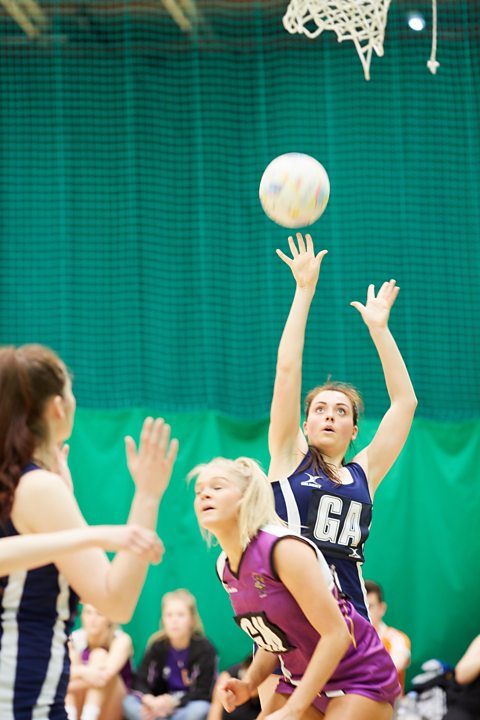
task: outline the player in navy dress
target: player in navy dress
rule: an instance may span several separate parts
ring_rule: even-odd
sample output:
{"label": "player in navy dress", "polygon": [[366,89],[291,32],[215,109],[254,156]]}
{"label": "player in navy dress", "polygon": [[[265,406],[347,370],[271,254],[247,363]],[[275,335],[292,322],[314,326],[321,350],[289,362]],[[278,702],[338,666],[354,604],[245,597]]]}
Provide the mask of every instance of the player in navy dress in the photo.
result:
{"label": "player in navy dress", "polygon": [[281,525],[275,513],[271,488],[265,475],[254,461],[242,457],[234,461],[219,458],[193,471],[197,476],[195,488],[195,510],[201,528],[216,537],[223,551],[217,563],[219,577],[229,595],[238,625],[253,639],[259,649],[243,681],[231,678],[226,681],[221,692],[226,710],[231,710],[247,700],[255,689],[269,676],[279,659],[283,671],[273,696],[262,712],[271,720],[310,720],[323,717],[334,720],[389,720],[393,713],[393,705],[400,692],[396,669],[373,627],[336,588],[328,566],[315,544]]}
{"label": "player in navy dress", "polygon": [[[111,564],[101,548],[85,545],[80,550],[58,557],[55,563],[26,571],[17,569],[0,579],[0,719],[5,720],[66,720],[65,695],[69,672],[69,661],[66,640],[72,624],[79,595],[117,622],[126,622],[132,614],[143,584],[148,564],[143,557],[121,550]],[[59,448],[72,431],[75,403],[69,375],[63,362],[50,350],[38,344],[0,349],[0,537],[10,538],[20,534],[45,533],[85,527],[86,523],[73,496],[73,489],[65,456]],[[127,461],[136,489],[128,522],[146,530],[138,535],[148,554],[158,557],[160,546],[154,532],[160,500],[170,477],[177,447],[176,440],[169,444],[169,428],[161,421],[145,420],[138,451],[132,438],[127,439]]]}
{"label": "player in navy dress", "polygon": [[[344,383],[329,382],[310,391],[305,399],[305,421],[300,428],[300,408],[302,373],[302,357],[307,319],[319,276],[321,263],[326,251],[315,254],[311,236],[297,233],[297,242],[289,238],[291,258],[278,249],[277,254],[290,268],[296,283],[295,295],[279,346],[269,430],[270,465],[268,475],[273,485],[277,512],[294,529],[312,540],[320,549],[329,564],[334,567],[341,589],[348,594],[356,609],[367,618],[366,595],[361,574],[364,546],[370,528],[373,496],[379,484],[398,457],[409,433],[416,406],[416,397],[403,359],[388,326],[389,315],[399,291],[394,280],[384,283],[376,295],[373,285],[369,285],[366,304],[352,302],[367,326],[380,359],[390,400],[390,404],[371,442],[356,455],[350,463],[345,464],[345,456],[351,442],[357,436],[361,399],[354,387]],[[327,366],[329,349],[326,345],[319,362]]]}

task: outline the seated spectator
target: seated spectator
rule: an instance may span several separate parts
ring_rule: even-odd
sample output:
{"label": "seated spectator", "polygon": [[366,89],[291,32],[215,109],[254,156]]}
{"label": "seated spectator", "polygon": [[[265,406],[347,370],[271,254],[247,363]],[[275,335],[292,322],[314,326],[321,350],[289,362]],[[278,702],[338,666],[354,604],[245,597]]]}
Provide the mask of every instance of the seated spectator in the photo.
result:
{"label": "seated spectator", "polygon": [[181,589],[168,593],[163,597],[162,604],[161,630],[150,638],[146,651],[139,668],[133,679],[133,691],[124,699],[124,715],[127,720],[155,720],[168,717],[172,720],[206,720],[210,707],[211,696],[216,677],[217,659],[215,648],[205,637],[194,596],[188,590]]}
{"label": "seated spectator", "polygon": [[260,701],[257,694],[245,703],[237,707],[231,713],[227,713],[224,709],[219,696],[219,689],[226,680],[233,677],[242,680],[253,659],[252,653],[240,663],[234,665],[228,668],[219,675],[213,693],[211,705],[207,720],[255,720],[261,711]]}
{"label": "seated spectator", "polygon": [[405,670],[410,665],[411,655],[411,642],[407,635],[399,630],[388,626],[383,622],[383,618],[387,610],[387,605],[384,600],[382,588],[376,583],[372,581],[366,581],[365,586],[367,594],[367,603],[372,623],[397,669],[400,684],[404,693],[405,686]]}
{"label": "seated spectator", "polygon": [[70,640],[71,670],[66,699],[66,708],[69,720],[121,720],[123,700],[131,683],[132,675],[131,659],[132,653],[132,642],[130,636],[96,610],[92,605],[84,604],[81,616],[82,627],[72,633]]}
{"label": "seated spectator", "polygon": [[455,670],[455,678],[460,687],[452,700],[452,704],[449,708],[443,720],[478,720],[480,717],[480,634],[472,642],[463,656],[456,665]]}

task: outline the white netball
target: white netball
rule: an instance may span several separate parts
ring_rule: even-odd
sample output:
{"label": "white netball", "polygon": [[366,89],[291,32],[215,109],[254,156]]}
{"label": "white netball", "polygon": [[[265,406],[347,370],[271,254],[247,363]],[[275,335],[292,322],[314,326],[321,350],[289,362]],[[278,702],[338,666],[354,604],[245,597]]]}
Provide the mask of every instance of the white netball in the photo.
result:
{"label": "white netball", "polygon": [[288,228],[299,228],[311,225],[321,216],[327,205],[330,192],[330,184],[327,172],[321,163],[311,156],[301,153],[287,153],[274,158],[266,168],[262,176],[259,189],[259,196],[262,207],[268,217],[281,226]]}

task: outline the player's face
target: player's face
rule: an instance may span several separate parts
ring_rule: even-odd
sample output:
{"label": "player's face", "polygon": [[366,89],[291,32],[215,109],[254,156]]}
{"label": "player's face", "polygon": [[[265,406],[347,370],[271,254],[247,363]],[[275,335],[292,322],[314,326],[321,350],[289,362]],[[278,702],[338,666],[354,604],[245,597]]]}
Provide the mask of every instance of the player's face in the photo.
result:
{"label": "player's face", "polygon": [[227,527],[238,520],[239,511],[242,495],[240,488],[232,481],[216,474],[214,470],[210,472],[206,471],[199,476],[195,485],[195,497],[194,506],[198,521],[200,526],[215,535],[217,531]]}
{"label": "player's face", "polygon": [[189,640],[193,631],[193,618],[190,610],[184,601],[177,599],[173,599],[166,602],[162,612],[162,625],[166,635],[172,641],[176,641]]}
{"label": "player's face", "polygon": [[310,444],[329,456],[339,454],[344,455],[350,442],[356,437],[358,429],[353,420],[353,409],[351,401],[344,393],[334,390],[322,390],[314,398],[310,406],[308,416],[304,424],[304,431]]}

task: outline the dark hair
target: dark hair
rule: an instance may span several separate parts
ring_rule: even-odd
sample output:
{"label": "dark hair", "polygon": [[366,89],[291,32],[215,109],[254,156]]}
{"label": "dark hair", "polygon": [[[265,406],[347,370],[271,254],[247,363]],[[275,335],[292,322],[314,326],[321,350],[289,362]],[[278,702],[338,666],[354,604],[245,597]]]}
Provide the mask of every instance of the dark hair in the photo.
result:
{"label": "dark hair", "polygon": [[383,603],[384,601],[383,591],[380,585],[372,581],[368,580],[365,583],[365,589],[367,594],[371,593],[376,595],[380,603]]}
{"label": "dark hair", "polygon": [[[326,382],[322,386],[317,386],[308,392],[304,401],[304,407],[305,419],[309,418],[308,417],[311,405],[316,395],[320,392],[328,390],[341,392],[348,398],[352,406],[353,416],[353,424],[357,426],[360,413],[363,411],[363,401],[359,392],[355,387],[347,383],[337,381],[333,381],[328,378]],[[340,484],[336,467],[326,461],[318,448],[309,444],[309,452],[304,461],[299,468],[299,471],[303,471],[311,467],[316,474],[323,474],[335,483]],[[346,459],[342,458],[342,466]]]}
{"label": "dark hair", "polygon": [[47,429],[44,422],[43,413],[47,401],[57,395],[63,395],[67,376],[66,368],[58,356],[51,350],[40,345],[29,344],[19,347],[3,347],[0,351],[0,518],[2,522],[9,518],[13,503],[15,491],[23,469],[33,455],[36,446],[47,439]]}

